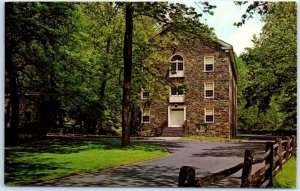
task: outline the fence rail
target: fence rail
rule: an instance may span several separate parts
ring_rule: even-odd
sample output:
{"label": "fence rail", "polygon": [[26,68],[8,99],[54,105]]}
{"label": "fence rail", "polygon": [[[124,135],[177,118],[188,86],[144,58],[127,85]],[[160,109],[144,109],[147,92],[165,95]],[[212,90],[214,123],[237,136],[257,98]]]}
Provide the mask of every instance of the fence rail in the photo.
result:
{"label": "fence rail", "polygon": [[[218,181],[231,175],[237,172],[242,169],[241,183],[240,187],[262,187],[260,188],[271,187],[273,184],[273,177],[282,169],[282,165],[288,161],[296,152],[296,136],[292,135],[294,136],[282,138],[276,138],[274,142],[266,142],[265,153],[261,156],[254,156],[253,150],[245,150],[244,162],[239,164],[235,166],[213,174],[204,177],[196,178],[195,167],[185,166],[181,167],[179,174],[178,187],[202,187]],[[265,165],[252,173],[252,166],[259,163],[263,163],[264,161]]]}

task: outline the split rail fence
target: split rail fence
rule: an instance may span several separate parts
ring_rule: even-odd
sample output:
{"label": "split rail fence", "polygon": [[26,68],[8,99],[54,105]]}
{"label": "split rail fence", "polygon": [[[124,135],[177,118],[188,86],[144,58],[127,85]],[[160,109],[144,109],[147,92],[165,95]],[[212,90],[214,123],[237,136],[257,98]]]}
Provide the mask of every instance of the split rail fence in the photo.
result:
{"label": "split rail fence", "polygon": [[[266,142],[265,153],[261,156],[254,156],[253,150],[245,150],[244,162],[237,165],[231,168],[209,175],[204,177],[196,178],[195,174],[195,167],[185,166],[181,167],[179,174],[178,187],[203,187],[219,181],[237,172],[242,169],[241,183],[240,187],[257,187],[264,188],[273,186],[273,177],[282,169],[282,165],[288,161],[291,157],[296,154],[296,138],[294,135],[290,137],[280,138],[276,138],[274,142]],[[252,166],[259,163],[263,163],[263,161],[265,165],[253,173],[252,172]]]}

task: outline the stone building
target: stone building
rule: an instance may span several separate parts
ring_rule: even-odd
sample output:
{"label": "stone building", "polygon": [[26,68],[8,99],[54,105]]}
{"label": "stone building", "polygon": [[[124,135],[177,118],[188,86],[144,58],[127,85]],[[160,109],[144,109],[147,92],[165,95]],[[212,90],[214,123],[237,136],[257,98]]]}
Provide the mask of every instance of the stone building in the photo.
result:
{"label": "stone building", "polygon": [[149,92],[143,88],[141,95],[142,108],[141,125],[142,132],[146,132],[147,135],[178,136],[196,134],[230,138],[236,136],[237,120],[237,90],[236,86],[237,76],[237,72],[233,49],[231,45],[223,41],[219,40],[218,42],[196,41],[198,42],[180,42],[174,50],[170,51],[170,58],[169,62],[162,66],[161,73],[168,73],[167,79],[170,83],[170,87],[163,93],[167,94],[166,99],[162,99],[155,96],[155,92]]}
{"label": "stone building", "polygon": [[[59,108],[60,108],[60,104],[55,98],[56,95],[52,95],[48,94],[43,95],[39,93],[30,93],[32,94],[19,95],[19,127],[22,128],[26,127],[37,128],[36,126],[49,127],[53,127],[58,126],[58,122],[62,121],[62,113]],[[10,96],[6,94],[5,99],[5,126],[10,129],[10,110],[11,112]]]}

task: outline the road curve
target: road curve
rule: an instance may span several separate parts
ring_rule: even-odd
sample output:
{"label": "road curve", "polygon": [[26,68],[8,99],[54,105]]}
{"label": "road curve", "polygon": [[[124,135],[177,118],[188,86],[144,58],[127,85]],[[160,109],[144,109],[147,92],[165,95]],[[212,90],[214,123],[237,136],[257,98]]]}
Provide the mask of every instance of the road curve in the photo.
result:
{"label": "road curve", "polygon": [[[179,141],[151,140],[139,140],[139,142],[146,142],[165,147],[169,150],[170,154],[166,157],[154,160],[99,171],[94,173],[86,173],[38,183],[34,186],[88,186],[111,187],[177,187],[178,176],[181,166],[192,166],[196,168],[196,177],[200,177],[232,167],[242,162],[243,162],[244,153],[246,149],[253,149],[258,156],[263,153],[265,147],[265,143],[231,143],[209,142],[189,142]],[[208,187],[239,187],[240,181],[241,171],[240,171],[230,177],[219,182],[211,185]],[[254,166],[253,169],[256,169],[260,166]]]}

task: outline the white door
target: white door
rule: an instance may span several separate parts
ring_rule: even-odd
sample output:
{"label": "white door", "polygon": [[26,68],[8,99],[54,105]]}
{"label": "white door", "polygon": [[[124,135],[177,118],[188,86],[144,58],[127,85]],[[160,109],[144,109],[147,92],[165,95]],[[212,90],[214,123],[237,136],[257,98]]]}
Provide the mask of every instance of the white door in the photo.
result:
{"label": "white door", "polygon": [[181,109],[171,109],[170,116],[171,127],[181,127],[183,125],[184,121],[184,110],[183,108]]}

